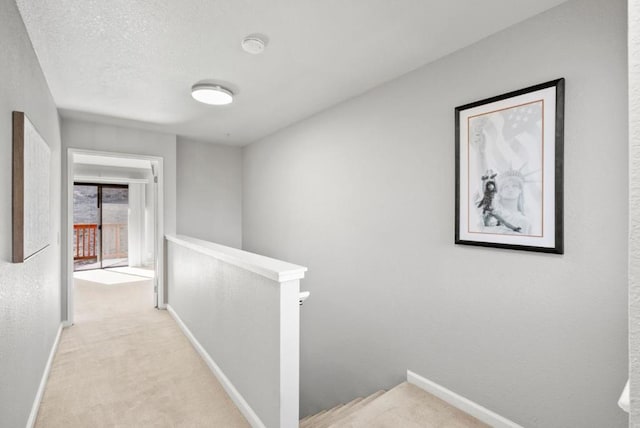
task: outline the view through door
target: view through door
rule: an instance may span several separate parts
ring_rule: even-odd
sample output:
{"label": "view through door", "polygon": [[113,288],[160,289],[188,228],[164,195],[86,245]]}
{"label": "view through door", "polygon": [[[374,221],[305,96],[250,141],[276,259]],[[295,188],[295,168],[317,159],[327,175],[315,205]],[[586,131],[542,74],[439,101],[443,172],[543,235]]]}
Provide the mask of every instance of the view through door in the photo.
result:
{"label": "view through door", "polygon": [[73,238],[74,252],[74,271],[128,266],[128,230],[129,190],[127,185],[83,183],[74,183],[73,201],[74,215],[74,234]]}

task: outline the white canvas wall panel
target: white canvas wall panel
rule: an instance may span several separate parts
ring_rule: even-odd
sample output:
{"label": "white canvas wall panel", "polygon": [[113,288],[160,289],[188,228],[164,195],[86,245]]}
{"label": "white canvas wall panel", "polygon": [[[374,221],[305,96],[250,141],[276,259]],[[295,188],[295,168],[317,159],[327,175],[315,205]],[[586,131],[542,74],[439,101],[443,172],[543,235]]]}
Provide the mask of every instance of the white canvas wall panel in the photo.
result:
{"label": "white canvas wall panel", "polygon": [[26,259],[51,243],[49,237],[50,223],[49,213],[50,156],[50,148],[25,115],[24,128],[24,253]]}
{"label": "white canvas wall panel", "polygon": [[13,152],[12,215],[13,229],[12,258],[13,262],[20,263],[47,247],[50,242],[50,188],[51,184],[50,175],[51,152],[49,147],[25,114],[21,112],[13,112]]}

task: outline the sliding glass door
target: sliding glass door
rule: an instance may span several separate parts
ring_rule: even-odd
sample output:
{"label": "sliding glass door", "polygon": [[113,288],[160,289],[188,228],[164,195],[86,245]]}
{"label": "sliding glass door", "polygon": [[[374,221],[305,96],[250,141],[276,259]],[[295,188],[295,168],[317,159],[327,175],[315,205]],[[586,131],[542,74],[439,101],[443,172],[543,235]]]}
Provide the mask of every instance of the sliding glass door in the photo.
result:
{"label": "sliding glass door", "polygon": [[128,265],[128,185],[122,185],[80,183],[74,183],[74,270],[96,269]]}

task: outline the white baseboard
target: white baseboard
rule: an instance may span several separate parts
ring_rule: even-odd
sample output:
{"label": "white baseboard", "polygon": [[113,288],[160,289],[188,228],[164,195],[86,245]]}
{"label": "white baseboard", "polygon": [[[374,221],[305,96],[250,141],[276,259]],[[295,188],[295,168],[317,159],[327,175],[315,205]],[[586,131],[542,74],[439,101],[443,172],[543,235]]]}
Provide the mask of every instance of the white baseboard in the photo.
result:
{"label": "white baseboard", "polygon": [[25,428],[32,428],[35,424],[41,402],[54,357],[58,346],[63,326],[62,322],[59,327],[42,376],[27,423]]}
{"label": "white baseboard", "polygon": [[495,428],[523,428],[523,427],[505,418],[466,398],[459,395],[452,391],[413,372],[407,370],[407,381],[470,415]]}
{"label": "white baseboard", "polygon": [[174,319],[183,332],[206,363],[240,411],[248,421],[253,428],[266,428],[265,426],[246,401],[237,390],[215,362],[194,336],[175,311],[171,306],[167,304],[166,309]]}

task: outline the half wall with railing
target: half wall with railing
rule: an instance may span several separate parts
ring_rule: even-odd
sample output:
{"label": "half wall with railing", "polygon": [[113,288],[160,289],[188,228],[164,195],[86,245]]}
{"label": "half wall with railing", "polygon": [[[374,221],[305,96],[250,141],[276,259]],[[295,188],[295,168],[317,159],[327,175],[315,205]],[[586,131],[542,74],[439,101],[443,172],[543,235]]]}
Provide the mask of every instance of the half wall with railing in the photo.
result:
{"label": "half wall with railing", "polygon": [[300,282],[307,268],[236,249],[184,236],[167,236],[168,309],[253,427],[276,427],[289,428],[298,427],[299,405],[299,322]]}

